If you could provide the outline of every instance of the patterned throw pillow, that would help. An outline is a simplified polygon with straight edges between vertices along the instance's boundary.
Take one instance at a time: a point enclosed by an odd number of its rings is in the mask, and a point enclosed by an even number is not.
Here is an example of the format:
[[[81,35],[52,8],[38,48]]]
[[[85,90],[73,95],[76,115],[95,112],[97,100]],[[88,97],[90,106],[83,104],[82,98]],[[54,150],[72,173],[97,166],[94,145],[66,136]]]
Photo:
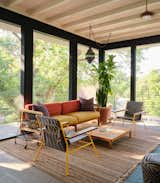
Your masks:
[[[49,114],[48,110],[46,106],[42,104],[37,104],[39,105],[33,105],[32,109],[36,111],[42,112],[44,116],[49,116]]]
[[[93,98],[88,99],[80,98],[80,110],[83,111],[94,111],[94,107]]]

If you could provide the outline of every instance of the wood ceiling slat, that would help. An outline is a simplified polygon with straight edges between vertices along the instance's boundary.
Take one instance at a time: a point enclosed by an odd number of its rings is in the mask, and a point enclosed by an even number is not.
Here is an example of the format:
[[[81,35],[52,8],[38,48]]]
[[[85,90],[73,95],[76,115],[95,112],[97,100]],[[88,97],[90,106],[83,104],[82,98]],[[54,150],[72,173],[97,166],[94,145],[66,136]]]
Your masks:
[[[154,29],[160,28],[160,24],[156,23],[158,24],[152,25],[150,27],[136,28],[133,29],[133,28],[126,31],[122,33],[123,32],[119,32],[121,31],[112,34],[111,37],[112,39],[112,37],[115,38],[123,36],[127,36],[125,35],[130,36],[137,34],[138,36],[138,33],[145,32],[147,30],[148,31],[152,31]],[[101,41],[100,40],[105,37],[107,37],[105,35],[101,35],[101,36],[95,38],[95,40]]]
[[[86,25],[86,26],[92,22],[93,25],[95,21],[100,21],[101,18],[103,22],[104,19],[108,20],[106,19],[110,20],[111,18],[114,19],[125,14],[126,16],[135,13],[137,11],[143,11],[144,9],[144,3],[143,1],[139,1],[141,2],[134,3],[127,6],[123,6],[119,8],[114,9],[107,12],[98,13],[92,16],[85,16],[84,18],[78,19],[75,20],[68,23],[66,23],[62,25],[61,26],[65,28],[74,29],[72,28],[80,27]],[[152,5],[156,5],[154,6],[160,5],[160,1],[154,0],[150,0],[150,8],[151,6]]]
[[[26,11],[30,16],[35,16],[41,13],[42,13],[46,12],[55,7],[58,5],[62,4],[65,0],[53,0],[51,1],[47,2],[49,3],[42,4],[37,7],[32,9],[32,8]]]
[[[139,32],[133,31],[134,32],[129,32],[126,34],[113,35],[110,40],[110,42],[114,42],[122,40],[136,39],[136,38],[149,36],[154,35],[160,35],[160,30],[159,32],[160,28],[160,25],[151,29],[147,29],[139,30]],[[99,42],[105,42],[106,37],[101,37],[100,39],[99,37]]]
[[[90,16],[94,16],[95,14],[99,14],[101,11],[101,13],[104,12],[108,12],[115,9],[119,8],[123,6],[124,7],[130,5],[128,4],[133,4],[133,2],[132,1],[122,0],[124,1],[120,0],[114,0],[108,3],[108,1],[106,1],[107,3],[100,6],[94,8],[90,10],[83,13],[79,12],[77,15],[77,13],[70,16],[68,17],[70,18],[65,18],[64,16],[64,18],[57,21],[55,22],[59,22],[59,25],[63,25],[64,23],[66,24],[71,22],[77,20],[77,21],[83,18],[84,18],[84,16],[88,17]],[[107,20],[104,19],[102,20],[103,19],[98,19],[97,21],[96,19],[92,21],[94,21],[94,24],[99,23],[101,23]],[[140,1],[141,0],[134,0],[134,3],[136,3]],[[80,27],[78,28],[82,28],[82,26]],[[92,24],[92,22],[89,23]],[[104,18],[106,18],[105,16]],[[86,25],[82,25],[84,26]],[[71,26],[70,28],[72,28]]]
[[[8,0],[10,1],[6,1],[6,3],[4,5],[9,7],[14,6],[22,2],[24,0]]]
[[[154,12],[155,14],[152,20],[144,21],[140,18],[140,14],[145,10],[145,0],[136,0],[132,1],[124,0],[82,0],[78,1],[72,0],[41,0],[36,4],[32,4],[35,0],[0,0],[1,7],[7,7],[7,8],[31,17],[65,30],[87,38],[89,30],[89,25],[92,25],[92,28],[96,41],[102,41],[107,39],[110,32],[111,34],[110,42],[121,41],[131,39],[159,34],[158,29],[160,29],[159,23],[160,21],[160,0],[148,0],[148,9]]]
[[[61,13],[55,16],[54,15],[50,17],[49,17],[45,20],[51,23],[55,21],[55,20],[59,20],[65,18],[65,19],[68,18],[73,15],[74,16],[76,16],[76,14],[81,13],[86,13],[88,11],[92,11],[92,9],[102,5],[105,4],[110,5],[110,2],[114,2],[116,0],[98,0],[100,1],[91,2],[93,3],[89,2],[88,4],[83,4],[85,5],[76,8],[70,11],[66,11],[66,13],[64,10],[64,13]]]
[[[126,36],[128,37],[124,36],[122,38],[122,36],[118,38],[112,39],[111,38],[110,43],[116,42],[129,40],[141,38],[145,37],[152,36],[160,35],[159,30],[154,30],[156,31],[145,32],[131,36]],[[100,41],[101,43],[105,43],[106,42]]]
[[[139,23],[135,23],[135,25],[133,22],[129,24],[122,26],[116,26],[109,29],[109,28],[105,30],[103,30],[99,32],[94,32],[94,36],[96,37],[100,35],[100,36],[107,35],[110,33],[112,34],[113,32],[113,34],[117,32],[120,33],[124,33],[130,30],[134,30],[133,29],[135,30],[140,29],[144,27],[147,28],[153,26],[151,25],[156,25],[160,24],[160,17],[155,19],[154,19],[150,21],[140,21]],[[89,35],[85,34],[83,35],[86,37]]]
[[[96,32],[100,32],[107,28],[117,27],[121,28],[119,27],[127,25],[129,26],[135,23],[141,22],[142,23],[146,23],[148,22],[140,18],[140,13],[136,12],[136,14],[122,18],[118,18],[114,20],[104,22],[100,23],[97,23],[92,25],[92,29],[94,33]],[[85,35],[85,33],[88,33],[88,26],[84,26],[78,29],[74,29],[73,31],[79,34],[81,34]],[[160,14],[160,10],[158,5],[154,10],[155,15],[154,15],[153,19],[157,18]]]
[[[115,25],[125,23],[123,24],[130,22],[128,21],[133,21],[133,19],[139,20],[139,15],[130,15],[132,16],[128,16],[123,18],[118,18],[114,20],[111,20],[107,21],[100,23],[102,22],[98,23],[98,22],[93,24],[93,26],[91,23],[92,27],[92,28],[94,32],[99,30],[103,30],[104,27],[107,27],[111,25],[113,26]],[[88,32],[88,26],[83,26],[80,28],[79,28],[72,30],[78,33],[84,34],[84,33]]]

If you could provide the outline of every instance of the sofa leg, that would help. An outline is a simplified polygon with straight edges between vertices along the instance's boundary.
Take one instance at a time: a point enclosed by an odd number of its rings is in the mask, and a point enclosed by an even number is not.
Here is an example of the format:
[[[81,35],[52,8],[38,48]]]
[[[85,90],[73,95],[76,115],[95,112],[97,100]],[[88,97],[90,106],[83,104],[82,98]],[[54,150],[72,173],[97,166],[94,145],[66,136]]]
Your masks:
[[[77,125],[73,126],[75,127],[75,132],[79,131],[78,130]]]
[[[101,125],[100,120],[100,118],[97,119],[98,123],[98,127],[99,126]]]

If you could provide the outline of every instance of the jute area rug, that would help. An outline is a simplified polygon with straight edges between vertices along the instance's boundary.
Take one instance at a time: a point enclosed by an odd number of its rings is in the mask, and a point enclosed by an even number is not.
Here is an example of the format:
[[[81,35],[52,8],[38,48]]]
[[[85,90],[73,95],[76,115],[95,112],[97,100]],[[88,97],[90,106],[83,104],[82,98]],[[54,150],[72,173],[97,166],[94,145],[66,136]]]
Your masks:
[[[124,179],[133,169],[141,160],[145,154],[155,148],[158,143],[157,142],[140,139],[134,137],[130,139],[127,137],[125,137],[113,145],[113,149],[109,149],[106,143],[96,142],[96,146],[100,156],[96,157],[91,147],[86,148],[77,152],[69,157],[70,161],[69,169],[70,175],[66,177],[65,174],[65,153],[51,148],[44,148],[41,152],[40,156],[39,161],[32,165],[42,170],[57,178],[62,182],[69,183],[82,183],[80,182],[89,183],[104,183],[123,182]],[[29,144],[28,150],[24,149],[24,142],[20,139],[18,140],[18,144],[14,144],[14,139],[4,141],[0,142],[0,149],[24,161],[32,164],[32,159],[35,152],[36,144]]]

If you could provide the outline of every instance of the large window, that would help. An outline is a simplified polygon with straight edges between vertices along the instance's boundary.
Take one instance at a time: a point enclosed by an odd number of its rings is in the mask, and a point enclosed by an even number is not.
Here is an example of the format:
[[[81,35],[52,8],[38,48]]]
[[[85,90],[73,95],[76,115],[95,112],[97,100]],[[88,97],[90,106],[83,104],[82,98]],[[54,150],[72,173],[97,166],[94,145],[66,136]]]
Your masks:
[[[156,116],[160,116],[160,112],[159,108],[160,104],[160,63],[159,59],[160,51],[160,44],[151,44],[153,45],[139,46],[137,48],[137,55],[136,72],[136,100],[139,101],[143,101],[144,103],[145,111],[146,111],[151,115]]]
[[[34,51],[33,72],[33,102],[38,102],[36,101],[45,102],[61,101],[68,100],[69,82],[69,67],[68,69],[69,61],[69,45],[68,41],[49,35],[44,34],[36,32],[34,32]]]
[[[77,82],[77,97],[89,98],[94,97],[94,101],[96,98],[96,90],[98,86],[98,78],[97,78],[95,73],[92,70],[92,64],[94,64],[98,65],[98,50],[94,49],[95,55],[96,55],[94,61],[92,63],[88,63],[85,59],[85,55],[88,49],[88,47],[80,44],[78,44],[78,65]]]
[[[23,96],[21,96],[20,89],[20,81],[21,75],[20,77],[21,69],[21,33],[20,27],[14,26],[16,25],[11,25],[6,23],[0,22],[0,123],[9,122],[19,121],[19,111],[23,106]]]
[[[116,70],[114,78],[111,83],[112,87],[112,95],[110,95],[108,101],[112,104],[114,108],[117,108],[124,107],[125,103],[130,100],[130,84],[131,62],[130,57],[131,59],[130,52],[130,48],[120,48],[122,49],[106,50],[106,57],[108,53],[110,55],[115,55],[115,57],[114,59],[116,63]]]

